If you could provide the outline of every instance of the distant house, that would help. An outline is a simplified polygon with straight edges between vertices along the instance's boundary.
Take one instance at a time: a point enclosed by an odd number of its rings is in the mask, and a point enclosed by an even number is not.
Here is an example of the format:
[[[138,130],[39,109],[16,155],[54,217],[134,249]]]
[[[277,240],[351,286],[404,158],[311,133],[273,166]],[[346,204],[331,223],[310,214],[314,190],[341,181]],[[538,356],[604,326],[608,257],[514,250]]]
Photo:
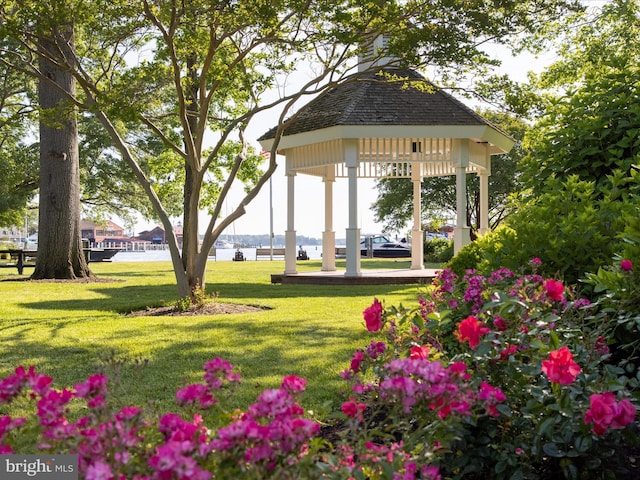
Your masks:
[[[145,241],[149,242],[153,244],[163,244],[167,243],[164,228],[157,226],[151,230],[141,232],[136,236],[136,240],[141,241]],[[173,229],[180,247],[182,246],[183,232],[183,228],[181,225],[173,226]]]
[[[162,244],[166,243],[165,232],[160,226],[157,226],[151,230],[141,232],[136,236],[136,240],[149,242],[153,244]]]
[[[103,242],[114,243],[124,243],[132,241],[129,237],[125,236],[124,228],[109,220],[105,224],[97,223],[86,220],[81,220],[80,225],[82,238],[88,240],[92,243],[99,243]]]

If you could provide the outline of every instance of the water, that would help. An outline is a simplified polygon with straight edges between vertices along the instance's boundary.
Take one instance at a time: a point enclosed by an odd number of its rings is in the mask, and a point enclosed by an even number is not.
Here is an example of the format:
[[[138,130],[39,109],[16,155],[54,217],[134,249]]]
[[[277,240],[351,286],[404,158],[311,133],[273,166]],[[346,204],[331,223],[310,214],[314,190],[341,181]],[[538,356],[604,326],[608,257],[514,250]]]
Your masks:
[[[125,251],[119,252],[111,259],[115,262],[129,262],[152,261],[171,261],[169,250],[159,251],[153,251],[149,250],[144,252],[129,252]],[[217,248],[215,261],[232,261],[235,255],[236,249],[232,248]],[[314,260],[321,259],[322,247],[318,245],[303,246],[303,249],[306,250],[309,259]],[[256,248],[241,248],[244,258],[248,261],[256,261]],[[283,260],[283,256],[274,256],[274,260]],[[269,261],[269,257],[259,257],[260,261],[266,260]],[[209,260],[214,261],[213,256]]]

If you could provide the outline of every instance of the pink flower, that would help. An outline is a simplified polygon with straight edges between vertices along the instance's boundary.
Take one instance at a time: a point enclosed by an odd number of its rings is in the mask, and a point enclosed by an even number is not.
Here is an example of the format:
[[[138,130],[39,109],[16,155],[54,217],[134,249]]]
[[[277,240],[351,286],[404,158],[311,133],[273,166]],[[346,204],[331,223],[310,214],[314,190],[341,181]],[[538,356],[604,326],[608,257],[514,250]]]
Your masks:
[[[386,345],[384,342],[380,342],[372,341],[370,345],[367,347],[366,352],[369,357],[374,360],[378,358],[378,356],[384,353],[386,349]]]
[[[550,299],[555,300],[562,300],[564,297],[564,286],[562,282],[556,281],[552,279],[549,279],[544,282],[543,287],[547,294]]]
[[[87,407],[91,409],[101,409],[106,407],[106,403],[105,399],[102,395],[98,395],[94,397],[87,400]]]
[[[204,379],[209,386],[211,390],[216,390],[221,388],[223,384],[223,380],[230,382],[240,382],[240,375],[234,372],[233,371],[233,367],[227,360],[217,357],[216,358],[206,363],[203,367],[205,371]]]
[[[517,352],[517,347],[516,345],[512,345],[506,344],[505,348],[500,352],[500,359],[503,360],[507,360],[509,357]]]
[[[439,468],[435,466],[427,465],[426,465],[422,467],[421,472],[421,478],[422,478],[426,480],[441,480],[441,476],[439,472]]]
[[[491,385],[485,382],[481,382],[480,389],[478,395],[478,399],[493,403],[498,403],[506,401],[506,397],[500,388],[491,386]]]
[[[598,336],[594,344],[594,349],[601,355],[606,355],[610,353],[610,350],[607,344],[607,342],[605,338],[601,336]]]
[[[307,381],[303,378],[298,377],[294,375],[284,377],[282,382],[281,387],[287,391],[292,394],[301,392],[305,390]]]
[[[542,262],[539,257],[535,257],[530,260],[531,265],[536,266],[538,266],[542,264]]]
[[[628,271],[632,270],[633,266],[632,262],[631,261],[627,259],[623,259],[620,263],[620,266],[623,271]]]
[[[31,365],[29,372],[28,382],[31,386],[34,393],[41,396],[45,395],[47,391],[48,391],[53,380],[52,378],[42,374],[36,373]]]
[[[496,330],[501,331],[501,332],[506,330],[508,326],[508,325],[507,321],[502,317],[497,315],[493,318],[493,324],[496,329]]]
[[[452,362],[447,369],[450,373],[465,380],[469,380],[471,377],[466,371],[466,364],[463,362]]]
[[[0,403],[5,403],[10,401],[19,394],[24,384],[25,384],[26,378],[17,368],[15,375],[10,375],[0,381]]]
[[[113,474],[109,465],[105,463],[100,461],[96,461],[87,467],[86,476],[87,480],[109,480],[113,478]]]
[[[381,303],[375,297],[372,305],[364,310],[363,314],[367,330],[371,332],[375,332],[379,331],[382,327],[382,314],[383,308]]]
[[[362,403],[357,403],[353,397],[350,397],[349,401],[343,403],[341,408],[343,413],[348,416],[352,418],[357,418],[362,421],[362,414],[366,409],[366,404]]]
[[[97,374],[93,374],[86,381],[75,385],[75,396],[78,398],[89,398],[101,395],[104,396],[106,393],[106,387],[108,379],[105,375]]]
[[[37,414],[40,419],[40,424],[43,426],[52,426],[57,424],[60,422],[67,422],[63,415],[67,404],[72,398],[73,393],[66,389],[61,390],[63,391],[50,390],[43,395],[37,403]]]
[[[13,418],[7,415],[2,415],[4,416],[0,416],[0,440],[5,433],[14,429],[22,427],[26,422],[26,418]]]
[[[590,408],[585,412],[584,421],[586,424],[593,423],[592,431],[599,435],[603,435],[607,430],[613,419],[615,411],[615,395],[611,392],[606,392],[602,394],[594,394],[590,396]]]
[[[350,366],[351,370],[355,373],[357,373],[360,371],[360,367],[362,362],[364,358],[364,354],[361,350],[357,350],[354,354],[351,360]]]
[[[207,385],[201,384],[192,384],[180,389],[176,393],[176,401],[181,405],[198,403],[203,408],[208,408],[216,403],[216,399],[211,394]]]
[[[489,328],[483,326],[484,324],[479,320],[471,315],[458,324],[458,329],[454,333],[459,342],[468,342],[470,347],[472,349],[478,346],[480,341],[480,337],[490,332]]]
[[[547,360],[542,361],[542,370],[547,376],[551,382],[564,385],[568,385],[574,382],[577,376],[581,371],[580,367],[573,359],[573,355],[565,345],[558,350],[550,352]]]
[[[428,359],[429,357],[429,348],[426,344],[421,346],[415,346],[411,347],[410,352],[410,358],[413,359],[421,359],[419,358]]]
[[[615,407],[614,416],[610,424],[610,427],[616,429],[623,428],[634,421],[636,413],[636,410],[633,404],[627,399],[624,399],[617,403]]]
[[[478,399],[484,401],[486,405],[486,411],[488,415],[494,417],[498,417],[499,413],[496,407],[497,404],[505,401],[506,397],[500,388],[492,386],[482,381],[478,395]]]

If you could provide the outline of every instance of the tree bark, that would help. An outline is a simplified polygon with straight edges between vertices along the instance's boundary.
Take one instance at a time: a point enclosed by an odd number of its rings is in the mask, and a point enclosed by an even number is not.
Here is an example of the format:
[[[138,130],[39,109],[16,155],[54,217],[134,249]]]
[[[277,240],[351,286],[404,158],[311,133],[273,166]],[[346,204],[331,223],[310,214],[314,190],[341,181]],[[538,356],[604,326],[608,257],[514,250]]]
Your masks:
[[[39,102],[42,109],[39,126],[40,134],[39,214],[38,231],[38,252],[33,279],[72,279],[93,277],[83,252],[80,226],[80,204],[78,132],[75,110],[64,94],[49,82],[53,82],[63,91],[75,96],[75,79],[69,72],[60,70],[57,66],[45,59],[40,58],[40,70],[49,81],[41,79],[39,85]],[[60,51],[52,39],[40,38],[40,47],[54,58],[60,56]],[[69,27],[66,31],[67,48],[73,48],[73,30]]]
[[[183,230],[182,259],[187,282],[190,292],[180,292],[185,296],[189,295],[192,302],[195,302],[195,289],[204,288],[205,284],[204,272],[197,269],[197,258],[200,253],[199,222],[198,212],[199,208],[200,188],[202,184],[201,172],[197,171],[197,166],[200,166],[199,158],[201,154],[200,149],[196,146],[200,103],[198,86],[199,84],[197,72],[195,55],[189,55],[187,59],[187,77],[189,81],[185,89],[185,98],[186,120],[190,135],[185,137],[192,139],[193,144],[185,140],[185,152],[189,152],[193,158],[192,162],[185,161],[185,166]]]

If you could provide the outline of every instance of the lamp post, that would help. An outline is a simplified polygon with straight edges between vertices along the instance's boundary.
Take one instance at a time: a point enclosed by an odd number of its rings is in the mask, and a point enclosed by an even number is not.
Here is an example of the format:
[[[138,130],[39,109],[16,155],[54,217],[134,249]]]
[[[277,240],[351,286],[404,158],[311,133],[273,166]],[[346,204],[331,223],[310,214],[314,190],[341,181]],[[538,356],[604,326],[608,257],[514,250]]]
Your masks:
[[[273,200],[272,183],[272,179],[270,176],[269,181],[269,204],[270,226],[270,233],[269,237],[270,245],[270,260],[273,261],[273,236],[274,238],[273,229],[273,206],[272,204]]]

